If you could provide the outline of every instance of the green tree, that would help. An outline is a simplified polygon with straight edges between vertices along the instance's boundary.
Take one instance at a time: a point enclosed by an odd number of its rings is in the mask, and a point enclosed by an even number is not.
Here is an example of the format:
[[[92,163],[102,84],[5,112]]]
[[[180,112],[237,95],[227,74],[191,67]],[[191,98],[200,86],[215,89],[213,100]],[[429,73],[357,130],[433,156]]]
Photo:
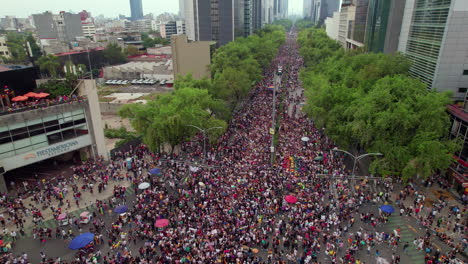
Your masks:
[[[215,100],[209,95],[207,90],[191,88],[185,88],[177,90],[171,94],[164,94],[157,97],[157,99],[150,101],[146,104],[132,104],[123,106],[119,111],[120,115],[125,118],[129,118],[133,127],[134,127],[138,134],[142,135],[143,141],[153,150],[158,150],[162,144],[167,143],[173,148],[177,145],[195,135],[198,132],[186,125],[193,125],[205,128],[216,126],[227,127],[227,122],[217,118],[212,109],[220,107],[223,103],[219,100]],[[212,131],[210,134],[212,141],[223,133],[223,130]]]
[[[10,52],[10,57],[8,60],[9,62],[16,63],[24,64],[28,63],[28,59],[26,51],[25,44],[24,36],[20,34],[12,32],[8,32],[6,36],[7,40],[6,42],[8,48]]]
[[[128,60],[127,59],[122,49],[118,44],[114,43],[110,43],[103,52],[105,58],[107,59],[108,63],[112,65],[124,63]]]
[[[303,110],[314,119],[318,127],[325,127],[327,134],[342,148],[384,153],[383,156],[374,160],[371,165],[371,171],[383,175],[395,175],[407,180],[417,175],[427,177],[436,171],[447,169],[453,159],[451,155],[460,145],[457,141],[447,140],[449,117],[446,111],[446,105],[450,103],[449,95],[427,90],[425,84],[408,76],[408,71],[411,65],[408,59],[400,55],[376,54],[366,54],[351,52],[345,52],[333,41],[327,38],[322,29],[306,29],[299,33],[300,50],[308,67],[300,73],[306,91],[307,103]]]
[[[140,53],[137,47],[130,45],[128,46],[127,46],[125,50],[125,54],[128,56],[135,56],[140,54]]]
[[[214,84],[212,85],[211,94],[216,98],[220,98],[226,101],[230,106],[232,111],[235,107],[236,103],[240,101],[246,97],[251,86],[248,74],[244,71],[240,71],[233,68],[226,68],[222,73],[218,73],[215,77]]]
[[[40,48],[32,34],[33,33],[28,33],[27,38],[26,36],[26,41],[29,42],[31,48],[32,56],[33,61],[37,61],[42,55],[42,53],[41,48]]]
[[[42,71],[44,72],[48,72],[48,73],[51,77],[56,78],[60,69],[60,64],[59,59],[58,57],[51,54],[48,54],[48,55],[40,57],[37,61],[37,63]]]
[[[175,80],[174,85],[174,89],[190,88],[194,88],[211,90],[212,83],[211,80],[206,77],[205,77],[201,79],[195,79],[191,73],[188,74],[184,76],[182,75],[178,75]]]
[[[279,25],[284,27],[286,31],[289,31],[291,28],[293,24],[293,21],[288,19],[278,19],[280,20],[276,20],[271,24],[275,25]]]

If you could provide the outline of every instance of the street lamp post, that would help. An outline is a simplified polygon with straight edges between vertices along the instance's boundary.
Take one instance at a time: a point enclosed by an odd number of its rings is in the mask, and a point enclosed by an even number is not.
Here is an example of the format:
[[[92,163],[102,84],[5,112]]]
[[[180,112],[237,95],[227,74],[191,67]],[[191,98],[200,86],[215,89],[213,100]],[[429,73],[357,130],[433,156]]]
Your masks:
[[[197,126],[191,125],[186,125],[197,129],[203,134],[203,154],[204,152],[203,159],[204,163],[206,159],[206,133],[211,130],[214,129],[224,129],[221,127],[212,127],[205,129],[203,129]]]
[[[359,161],[360,160],[365,157],[370,156],[383,156],[383,154],[381,153],[369,153],[363,154],[359,156],[356,156],[347,151],[336,148],[335,148],[331,150],[336,151],[337,151],[345,153],[352,157],[354,162],[353,166],[352,175],[353,176],[355,176],[355,172],[356,166]]]

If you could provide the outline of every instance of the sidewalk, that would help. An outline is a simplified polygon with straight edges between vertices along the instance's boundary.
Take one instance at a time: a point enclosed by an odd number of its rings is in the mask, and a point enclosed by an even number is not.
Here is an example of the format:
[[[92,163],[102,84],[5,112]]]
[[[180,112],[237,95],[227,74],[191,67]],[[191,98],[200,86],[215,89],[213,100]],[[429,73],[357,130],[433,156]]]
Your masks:
[[[56,222],[50,209],[51,205],[55,208],[62,208],[62,212],[66,212],[70,217],[77,217],[82,211],[89,210],[96,200],[105,200],[113,196],[114,186],[121,186],[126,187],[128,191],[133,188],[129,188],[131,185],[131,181],[124,180],[120,181],[119,180],[115,181],[109,180],[107,188],[99,193],[95,184],[95,186],[92,194],[87,190],[82,192],[80,203],[80,207],[77,206],[74,199],[73,199],[71,187],[67,187],[69,191],[63,200],[64,202],[63,206],[59,206],[59,201],[53,197],[51,204],[46,208],[42,210],[42,205],[33,201],[31,196],[23,200],[25,207],[30,209],[32,205],[40,209],[43,218],[43,224],[39,226],[51,228]],[[31,233],[34,226],[32,217],[21,212],[22,218],[25,220],[23,229],[28,237]],[[17,228],[12,221],[8,221],[9,215],[5,211],[4,216],[6,223],[5,229],[7,230],[8,237],[10,237],[9,233],[15,229],[18,238],[22,237],[19,232],[21,228]],[[70,200],[70,208],[67,208],[66,200]],[[77,185],[81,187],[84,183],[80,180]],[[120,172],[126,174],[126,170]]]
[[[436,213],[434,220],[431,226],[424,226],[431,230],[433,235],[435,235],[437,231],[444,233],[452,239],[455,245],[461,242],[464,237],[466,237],[466,233],[463,230],[459,232],[454,232],[453,228],[456,217],[449,209],[453,206],[457,206],[462,212],[464,207],[462,203],[450,192],[441,188],[435,184],[430,187],[425,187],[417,184],[413,184],[414,188],[417,192],[425,197],[424,202],[424,206],[418,215],[423,217],[426,220],[431,213],[434,206],[433,204],[438,202],[442,196],[448,204],[440,211]],[[414,195],[408,195],[405,200],[401,200],[405,208],[414,207],[414,200],[418,198]],[[395,187],[394,191],[391,195],[393,201],[396,201],[400,192],[404,188],[398,183]],[[443,244],[444,248],[454,248],[434,236],[432,240]],[[437,221],[441,216],[443,220],[440,228],[437,227]],[[417,217],[413,209],[412,217]],[[399,209],[396,208],[395,214],[399,214]],[[462,215],[461,223],[466,220]],[[423,224],[420,224],[420,228],[422,228]]]

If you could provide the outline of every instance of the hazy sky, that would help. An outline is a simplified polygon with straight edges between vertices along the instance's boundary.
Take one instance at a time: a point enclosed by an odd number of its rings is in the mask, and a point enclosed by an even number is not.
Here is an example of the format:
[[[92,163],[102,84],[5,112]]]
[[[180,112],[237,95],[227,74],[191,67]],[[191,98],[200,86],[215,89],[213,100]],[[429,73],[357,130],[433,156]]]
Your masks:
[[[41,13],[45,11],[51,11],[55,13],[62,11],[72,11],[76,13],[83,9],[92,12],[93,17],[103,13],[106,17],[116,17],[120,14],[129,16],[130,14],[129,0],[77,0],[79,1],[60,0],[2,0],[0,11],[0,18],[6,15],[10,15],[18,17],[26,17],[35,13]],[[157,14],[165,12],[177,13],[179,0],[143,0],[143,6],[144,14],[152,13]],[[289,0],[289,13],[298,13],[302,14],[302,4],[303,0]]]

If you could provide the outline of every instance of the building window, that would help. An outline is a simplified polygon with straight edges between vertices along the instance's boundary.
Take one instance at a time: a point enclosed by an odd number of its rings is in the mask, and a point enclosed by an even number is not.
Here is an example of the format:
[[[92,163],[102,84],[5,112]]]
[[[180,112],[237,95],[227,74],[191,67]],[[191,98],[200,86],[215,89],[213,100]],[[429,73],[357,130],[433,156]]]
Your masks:
[[[458,88],[458,92],[461,93],[466,93],[468,89],[468,88]]]
[[[463,75],[468,75],[468,70],[464,70],[463,73]]]

